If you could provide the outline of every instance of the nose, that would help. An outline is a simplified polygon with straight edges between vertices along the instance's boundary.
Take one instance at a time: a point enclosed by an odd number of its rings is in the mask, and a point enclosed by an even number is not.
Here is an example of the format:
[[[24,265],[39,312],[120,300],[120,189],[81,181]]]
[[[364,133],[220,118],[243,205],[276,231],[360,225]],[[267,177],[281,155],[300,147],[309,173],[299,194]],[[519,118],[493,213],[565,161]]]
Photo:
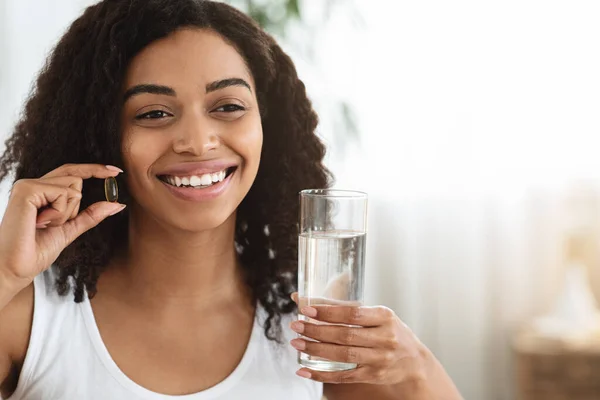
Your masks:
[[[210,117],[205,115],[200,111],[195,112],[191,112],[186,115],[182,116],[176,135],[173,142],[173,149],[177,154],[188,153],[197,156],[202,156],[213,150],[217,149],[220,144],[220,139],[217,133],[216,126],[210,122]]]

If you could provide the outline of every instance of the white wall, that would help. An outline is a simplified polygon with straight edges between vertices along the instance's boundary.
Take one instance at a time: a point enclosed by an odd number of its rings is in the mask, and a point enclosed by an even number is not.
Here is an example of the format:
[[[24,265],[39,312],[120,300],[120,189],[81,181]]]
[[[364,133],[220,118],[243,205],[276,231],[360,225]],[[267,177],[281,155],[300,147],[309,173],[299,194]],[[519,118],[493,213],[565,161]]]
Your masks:
[[[514,399],[513,373],[510,341],[514,331],[533,316],[546,311],[561,283],[564,231],[570,218],[563,199],[572,183],[582,180],[597,192],[599,186],[600,102],[600,3],[593,1],[431,1],[356,0],[364,24],[358,29],[344,13],[336,13],[329,27],[317,34],[321,51],[316,58],[325,77],[317,78],[307,66],[309,93],[336,93],[355,104],[361,124],[361,145],[352,149],[344,162],[334,162],[341,186],[365,189],[371,196],[368,266],[369,301],[390,305],[441,358],[467,399]],[[594,265],[596,291],[600,293],[599,265]],[[584,216],[600,227],[598,214]],[[325,116],[325,135],[334,129]]]

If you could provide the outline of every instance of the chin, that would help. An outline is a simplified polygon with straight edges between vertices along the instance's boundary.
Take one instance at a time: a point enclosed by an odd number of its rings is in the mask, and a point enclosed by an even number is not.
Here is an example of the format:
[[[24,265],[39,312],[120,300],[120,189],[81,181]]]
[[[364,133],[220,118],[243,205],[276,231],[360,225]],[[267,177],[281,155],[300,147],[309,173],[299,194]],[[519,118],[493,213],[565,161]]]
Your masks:
[[[198,212],[193,215],[187,214],[182,214],[166,216],[160,218],[172,227],[183,231],[192,232],[200,232],[214,230],[227,224],[235,225],[235,217],[234,213],[228,213],[221,210],[214,212],[207,210],[204,212]]]

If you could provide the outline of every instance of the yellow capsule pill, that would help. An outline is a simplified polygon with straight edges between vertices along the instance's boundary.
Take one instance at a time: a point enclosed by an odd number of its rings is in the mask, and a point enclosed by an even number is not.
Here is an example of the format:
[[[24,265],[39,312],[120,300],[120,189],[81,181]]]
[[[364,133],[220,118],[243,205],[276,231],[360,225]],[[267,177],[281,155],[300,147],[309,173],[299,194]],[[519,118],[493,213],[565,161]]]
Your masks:
[[[110,177],[105,179],[104,186],[105,196],[107,201],[112,202],[117,202],[118,200],[118,188],[116,179],[114,177]]]

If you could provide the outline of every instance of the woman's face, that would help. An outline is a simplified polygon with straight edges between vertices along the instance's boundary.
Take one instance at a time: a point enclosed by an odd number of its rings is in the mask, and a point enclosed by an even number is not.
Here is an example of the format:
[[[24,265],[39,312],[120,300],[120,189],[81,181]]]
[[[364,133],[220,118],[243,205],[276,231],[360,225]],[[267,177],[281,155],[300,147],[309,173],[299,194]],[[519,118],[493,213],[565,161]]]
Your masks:
[[[128,188],[135,202],[136,210],[169,225],[190,231],[200,231],[215,228],[229,219],[248,192],[257,174],[262,146],[262,127],[253,79],[243,59],[237,51],[211,30],[184,29],[149,45],[133,59],[127,73],[124,90],[125,101],[122,116],[122,150]]]

